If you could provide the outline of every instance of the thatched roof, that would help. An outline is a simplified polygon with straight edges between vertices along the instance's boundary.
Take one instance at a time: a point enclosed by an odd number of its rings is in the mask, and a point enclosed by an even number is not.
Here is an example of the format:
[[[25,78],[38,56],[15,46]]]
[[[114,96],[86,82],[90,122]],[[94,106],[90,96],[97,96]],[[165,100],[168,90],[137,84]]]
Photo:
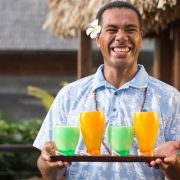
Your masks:
[[[90,22],[94,19],[99,8],[104,4],[114,0],[49,0],[49,11],[46,22],[45,21],[44,28],[49,29],[56,35],[61,37],[76,36],[78,29],[86,29]],[[143,22],[144,28],[146,33],[152,31],[158,32],[159,28],[164,28],[170,23],[180,18],[180,4],[179,0],[126,0],[137,6],[141,13],[143,17]]]

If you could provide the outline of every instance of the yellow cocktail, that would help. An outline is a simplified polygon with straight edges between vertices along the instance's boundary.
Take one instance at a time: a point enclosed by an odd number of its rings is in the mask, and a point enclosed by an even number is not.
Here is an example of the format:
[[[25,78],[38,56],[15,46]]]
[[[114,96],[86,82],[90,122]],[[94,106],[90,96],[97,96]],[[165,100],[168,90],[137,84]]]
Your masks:
[[[105,116],[103,112],[98,112],[99,111],[95,112],[84,112],[80,113],[80,127],[85,144],[87,149],[87,153],[91,154],[92,155],[98,156],[101,154],[100,151],[102,141],[104,133],[105,127]]]
[[[134,130],[137,140],[139,147],[140,153],[141,153],[148,156],[153,156],[154,152],[154,148],[158,134],[159,124],[159,117],[157,112],[135,112],[134,115]]]

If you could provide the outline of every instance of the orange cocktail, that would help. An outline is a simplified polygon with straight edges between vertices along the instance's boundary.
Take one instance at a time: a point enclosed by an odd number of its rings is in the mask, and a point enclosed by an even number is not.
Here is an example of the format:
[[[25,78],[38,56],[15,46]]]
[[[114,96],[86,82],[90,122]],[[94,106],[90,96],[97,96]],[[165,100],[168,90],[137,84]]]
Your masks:
[[[105,116],[103,112],[98,112],[99,111],[95,112],[84,112],[80,113],[80,127],[85,144],[87,149],[87,153],[88,153],[91,155],[99,156],[101,154],[100,151],[102,140],[104,135],[105,125]]]
[[[154,153],[154,148],[158,134],[159,124],[159,117],[157,112],[135,112],[134,115],[134,130],[137,140],[139,147],[140,153],[141,153],[148,156],[152,156]]]

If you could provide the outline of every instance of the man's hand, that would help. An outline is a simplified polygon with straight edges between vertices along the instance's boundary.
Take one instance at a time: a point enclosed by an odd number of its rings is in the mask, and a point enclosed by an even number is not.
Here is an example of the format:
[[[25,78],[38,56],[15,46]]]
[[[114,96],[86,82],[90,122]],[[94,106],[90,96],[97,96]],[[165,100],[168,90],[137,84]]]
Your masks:
[[[167,178],[174,179],[176,179],[178,176],[180,179],[180,158],[178,154],[177,153],[178,150],[180,150],[180,141],[170,141],[161,145],[154,150],[154,155],[161,156],[166,156],[163,162],[161,159],[156,159],[155,161],[151,161],[149,165],[151,167],[158,168],[162,169],[162,170]]]
[[[47,141],[49,142],[46,142],[44,147],[41,152],[41,154],[38,160],[37,164],[42,176],[44,180],[58,180],[63,176],[64,176],[65,171],[64,167],[67,167],[71,165],[71,163],[67,162],[58,161],[54,162],[51,161],[50,155],[54,155],[56,150],[57,150],[55,143],[51,141]]]
[[[55,143],[51,141],[47,141],[49,142],[46,142],[44,148],[42,150],[41,155],[41,159],[46,162],[48,166],[51,167],[56,167],[63,168],[71,165],[71,163],[65,162],[60,161],[52,162],[50,158],[50,155],[54,155],[56,150],[57,150]]]

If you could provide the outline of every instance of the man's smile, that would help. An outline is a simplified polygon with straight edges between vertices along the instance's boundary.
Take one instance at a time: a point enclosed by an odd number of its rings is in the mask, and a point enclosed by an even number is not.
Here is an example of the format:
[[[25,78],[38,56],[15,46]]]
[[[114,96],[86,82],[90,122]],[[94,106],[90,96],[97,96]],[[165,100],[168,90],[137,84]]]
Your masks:
[[[111,46],[112,55],[117,57],[118,58],[126,58],[129,53],[130,52],[132,48],[129,46],[113,46],[112,48]]]
[[[114,52],[129,52],[130,50],[130,48],[128,47],[116,47],[112,49]]]

